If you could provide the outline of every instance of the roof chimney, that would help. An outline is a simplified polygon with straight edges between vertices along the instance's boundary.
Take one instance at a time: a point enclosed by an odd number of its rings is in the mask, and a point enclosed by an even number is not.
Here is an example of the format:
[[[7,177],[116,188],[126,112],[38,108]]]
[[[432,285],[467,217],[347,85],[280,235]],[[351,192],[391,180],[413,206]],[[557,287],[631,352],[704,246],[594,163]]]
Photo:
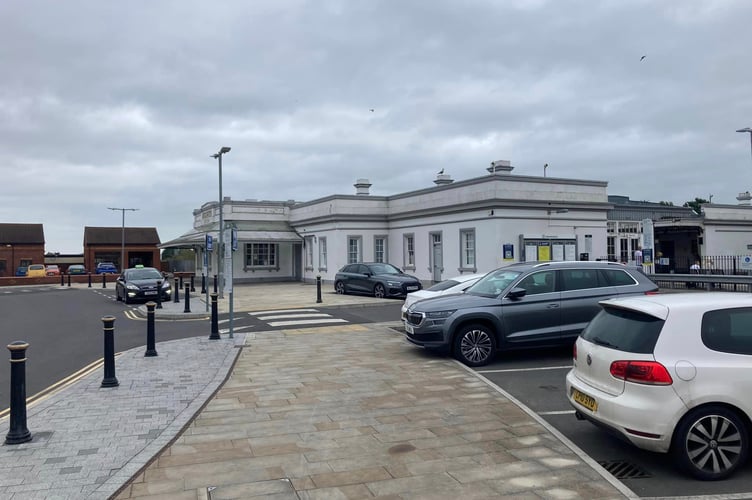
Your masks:
[[[372,184],[366,179],[360,178],[362,179],[358,179],[354,185],[356,188],[356,195],[369,195],[369,189]]]
[[[491,166],[486,169],[491,175],[498,174],[510,174],[514,167],[511,166],[511,162],[508,160],[500,160],[491,162]]]
[[[437,174],[437,178],[433,181],[437,186],[446,185],[450,184],[454,182],[450,175],[441,173]],[[443,173],[443,168],[442,171]]]

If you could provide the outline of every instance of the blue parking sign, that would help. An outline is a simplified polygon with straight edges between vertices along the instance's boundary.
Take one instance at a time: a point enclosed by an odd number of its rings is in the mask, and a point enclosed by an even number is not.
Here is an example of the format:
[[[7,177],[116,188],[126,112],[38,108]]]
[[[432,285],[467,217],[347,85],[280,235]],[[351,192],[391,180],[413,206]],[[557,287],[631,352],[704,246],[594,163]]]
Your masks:
[[[207,252],[211,252],[213,249],[213,239],[211,235],[207,233],[206,238],[206,250]]]

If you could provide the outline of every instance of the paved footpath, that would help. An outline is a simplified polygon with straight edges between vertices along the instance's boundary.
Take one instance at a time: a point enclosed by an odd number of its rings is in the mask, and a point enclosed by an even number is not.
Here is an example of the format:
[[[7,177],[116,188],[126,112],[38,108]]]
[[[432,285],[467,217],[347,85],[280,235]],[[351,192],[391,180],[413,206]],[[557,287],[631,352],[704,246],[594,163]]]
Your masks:
[[[409,347],[391,323],[259,332],[209,342],[206,336],[157,344],[158,357],[145,359],[143,347],[120,354],[116,360],[117,388],[101,389],[102,370],[90,374],[29,408],[28,426],[35,438],[28,444],[0,447],[0,499],[239,499],[252,498],[287,499],[550,498],[623,498],[636,496],[536,416],[520,407],[512,398],[457,362]],[[0,422],[0,433],[7,434],[7,418]],[[256,287],[252,293],[269,293]]]

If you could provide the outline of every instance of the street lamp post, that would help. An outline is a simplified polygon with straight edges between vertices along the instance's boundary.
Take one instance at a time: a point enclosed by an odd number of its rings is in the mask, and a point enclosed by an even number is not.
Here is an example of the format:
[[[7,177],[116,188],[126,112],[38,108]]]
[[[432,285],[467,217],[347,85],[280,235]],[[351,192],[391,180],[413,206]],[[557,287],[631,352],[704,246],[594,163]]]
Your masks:
[[[223,293],[223,254],[224,250],[223,243],[224,221],[223,216],[222,174],[222,156],[231,151],[231,147],[224,146],[219,150],[220,151],[210,156],[218,160],[219,178],[219,247],[217,253],[218,258],[217,262],[218,268],[218,288],[220,298],[224,298]]]
[[[741,133],[749,133],[750,135],[750,142],[751,154],[752,152],[752,128],[748,127],[747,127],[737,130],[736,131],[736,132]]]
[[[122,212],[122,218],[121,241],[121,251],[120,272],[122,273],[126,267],[125,266],[125,252],[124,248],[125,244],[125,211],[136,211],[140,209],[132,208],[113,208],[109,207],[107,208],[114,211],[118,210]]]

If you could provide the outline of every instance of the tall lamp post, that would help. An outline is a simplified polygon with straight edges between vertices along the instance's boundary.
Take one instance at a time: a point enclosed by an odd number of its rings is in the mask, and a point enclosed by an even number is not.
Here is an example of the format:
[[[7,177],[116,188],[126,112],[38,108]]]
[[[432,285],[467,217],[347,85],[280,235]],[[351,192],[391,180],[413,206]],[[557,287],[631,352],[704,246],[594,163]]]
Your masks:
[[[747,127],[737,130],[736,131],[736,132],[741,133],[749,133],[750,135],[750,143],[751,153],[752,151],[752,128],[748,127]]]
[[[223,241],[224,224],[223,213],[222,177],[222,156],[231,151],[230,147],[224,146],[219,150],[220,151],[210,156],[218,160],[219,178],[219,247],[217,253],[218,258],[217,262],[218,268],[218,289],[220,298],[224,298],[223,291],[223,264],[223,254],[224,250]]]
[[[125,266],[125,249],[124,251],[125,243],[125,211],[136,211],[140,209],[132,208],[114,208],[108,207],[108,209],[115,211],[122,211],[122,219],[121,242],[121,251],[120,272],[122,273],[126,267]]]

